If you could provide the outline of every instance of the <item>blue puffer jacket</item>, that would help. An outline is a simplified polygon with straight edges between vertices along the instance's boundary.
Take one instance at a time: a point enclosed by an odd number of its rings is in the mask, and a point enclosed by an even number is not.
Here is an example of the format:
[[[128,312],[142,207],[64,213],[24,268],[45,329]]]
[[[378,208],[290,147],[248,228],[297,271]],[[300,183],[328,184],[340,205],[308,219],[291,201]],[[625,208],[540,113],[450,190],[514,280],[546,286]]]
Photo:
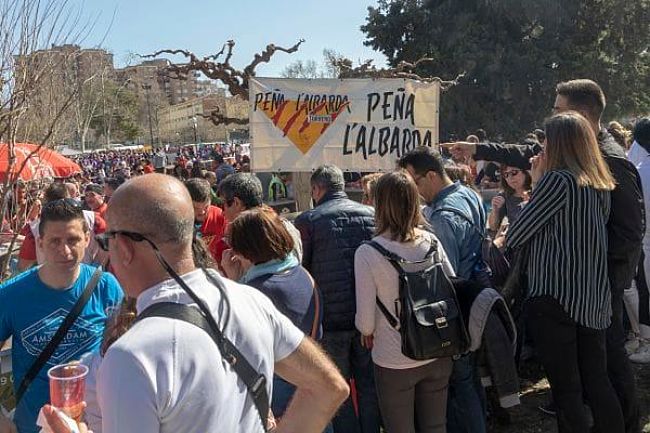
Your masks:
[[[330,332],[355,330],[354,321],[356,309],[354,266],[354,255],[356,250],[363,241],[371,239],[374,234],[374,209],[348,199],[347,195],[342,192],[331,192],[322,198],[315,208],[300,215],[293,224],[300,230],[303,247],[303,265],[313,276],[322,293],[324,303],[323,329]]]

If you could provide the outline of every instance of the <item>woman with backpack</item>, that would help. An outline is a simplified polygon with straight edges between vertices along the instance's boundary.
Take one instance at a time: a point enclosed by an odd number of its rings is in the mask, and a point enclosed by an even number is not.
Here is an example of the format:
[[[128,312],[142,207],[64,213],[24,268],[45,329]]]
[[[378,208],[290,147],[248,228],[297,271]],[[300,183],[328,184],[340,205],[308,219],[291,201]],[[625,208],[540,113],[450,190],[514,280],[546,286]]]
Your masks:
[[[372,356],[375,366],[375,378],[381,414],[387,433],[415,432],[428,433],[446,433],[447,388],[452,369],[452,361],[450,357],[417,361],[402,354],[400,332],[393,327],[378,306],[377,299],[396,317],[395,308],[399,295],[398,272],[378,250],[367,244],[362,244],[355,253],[356,309],[355,325],[362,335],[362,344],[372,350]],[[439,241],[434,234],[419,228],[424,222],[421,212],[417,186],[407,172],[385,173],[377,182],[375,196],[375,212],[376,236],[372,239],[386,250],[408,261],[420,261],[431,253],[440,260],[445,274],[453,277],[454,272]],[[417,271],[432,264],[428,261],[419,265],[405,265],[405,270]]]
[[[595,431],[617,433],[625,431],[620,405],[607,373],[605,333],[611,322],[611,306],[607,264],[607,223],[610,210],[610,192],[615,186],[613,178],[600,152],[595,135],[587,120],[578,113],[567,112],[551,117],[546,124],[546,145],[544,153],[533,158],[532,178],[535,185],[530,200],[507,232],[507,247],[521,251],[526,259],[523,268],[528,289],[525,303],[527,326],[547,375],[556,405],[559,430],[579,433]],[[585,401],[591,408],[594,424],[592,431]]]

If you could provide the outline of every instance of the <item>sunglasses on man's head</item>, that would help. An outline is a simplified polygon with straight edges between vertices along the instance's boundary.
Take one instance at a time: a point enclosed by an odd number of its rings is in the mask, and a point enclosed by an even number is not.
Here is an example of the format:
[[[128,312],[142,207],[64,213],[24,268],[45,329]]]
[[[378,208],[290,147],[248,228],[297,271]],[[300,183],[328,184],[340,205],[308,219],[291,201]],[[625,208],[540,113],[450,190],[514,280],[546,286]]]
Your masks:
[[[60,199],[54,200],[47,203],[43,206],[43,210],[51,209],[62,206],[68,206],[74,208],[76,211],[77,209],[82,210],[83,208],[82,204],[78,200],[71,198],[64,198]]]

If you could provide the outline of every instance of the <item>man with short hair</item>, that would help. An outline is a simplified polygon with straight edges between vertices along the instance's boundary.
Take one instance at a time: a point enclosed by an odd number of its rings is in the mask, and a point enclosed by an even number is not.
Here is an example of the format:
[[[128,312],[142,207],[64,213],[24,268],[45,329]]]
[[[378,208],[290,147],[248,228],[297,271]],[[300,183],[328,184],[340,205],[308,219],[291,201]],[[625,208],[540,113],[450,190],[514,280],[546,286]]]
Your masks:
[[[36,264],[42,264],[45,260],[39,245],[39,231],[40,219],[35,219],[27,224],[22,232],[25,236],[19,252],[18,270],[23,271]],[[83,263],[91,264],[100,262],[102,255],[95,240],[95,236],[104,232],[106,228],[105,220],[95,212],[83,210],[83,215],[87,225],[90,229],[91,237],[82,260]],[[43,196],[43,202],[45,206],[48,203],[60,200],[69,199],[74,200],[69,194],[68,184],[52,183],[45,190]]]
[[[419,192],[426,204],[424,214],[433,231],[440,241],[457,276],[464,279],[475,279],[482,270],[481,252],[482,236],[486,229],[486,214],[480,197],[472,190],[464,186],[459,182],[452,182],[446,173],[444,163],[440,153],[430,147],[422,146],[404,155],[399,161],[399,166],[408,171],[415,181]],[[475,359],[469,354],[455,360],[449,384],[447,416],[447,431],[451,433],[462,433],[466,432],[479,433],[486,431],[486,426],[482,395],[477,387]]]
[[[356,330],[354,321],[356,311],[354,267],[354,253],[361,243],[372,238],[374,234],[374,209],[350,200],[344,191],[345,184],[342,171],[334,165],[324,165],[317,168],[311,176],[311,194],[316,208],[302,213],[294,222],[300,232],[303,246],[303,265],[314,278],[321,291],[323,299],[323,336],[321,343],[328,354],[332,357],[346,379],[354,379],[358,396],[358,408],[359,418],[357,419],[351,400],[347,401],[333,421],[334,433],[379,433],[379,412],[374,380],[373,365],[369,349],[362,345],[360,333]]]
[[[271,396],[271,379],[275,373],[297,387],[295,396],[277,427],[278,432],[321,432],[339,405],[348,396],[348,388],[330,360],[283,315],[279,313],[268,298],[257,290],[223,278],[214,271],[196,269],[192,255],[194,216],[192,199],[183,184],[170,176],[150,174],[132,180],[118,189],[113,196],[107,217],[110,230],[106,232],[103,244],[108,250],[115,273],[131,297],[136,298],[138,314],[160,302],[198,306],[182,285],[188,286],[207,308],[225,336],[239,351],[256,372],[266,377],[265,392]],[[107,350],[99,371],[97,389],[104,433],[145,432],[161,431],[191,433],[218,432],[265,432],[253,400],[239,375],[222,354],[207,332],[192,324],[167,317],[151,317],[139,321]]]
[[[216,179],[217,185],[228,176],[236,172],[231,164],[227,163],[222,155],[217,153],[214,157],[214,163],[216,166],[214,171],[216,175],[217,181]]]
[[[643,236],[645,231],[645,220],[643,208],[643,195],[639,175],[634,165],[626,158],[624,150],[606,129],[601,126],[601,117],[606,105],[606,98],[600,86],[592,80],[578,79],[559,83],[556,88],[556,97],[552,112],[559,113],[569,110],[577,111],[587,119],[597,137],[600,150],[616,182],[616,187],[611,193],[611,211],[607,225],[608,235],[608,274],[612,297],[612,322],[607,332],[607,359],[609,378],[617,393],[623,412],[627,433],[636,433],[640,432],[639,407],[636,394],[635,378],[625,350],[625,333],[623,323],[623,294],[625,289],[629,288],[634,277],[641,253]],[[460,152],[472,156],[477,160],[490,160],[513,166],[528,167],[530,158],[543,150],[542,145],[507,145],[488,143],[473,144],[464,142],[444,144],[455,152]]]
[[[200,178],[191,178],[184,183],[191,197],[194,210],[195,220],[195,231],[198,236],[202,238],[214,259],[217,260],[216,253],[216,248],[219,241],[223,238],[227,222],[221,209],[211,204],[211,189],[208,181]]]
[[[104,188],[100,185],[91,183],[85,187],[84,192],[85,200],[90,210],[98,214],[100,217],[105,218],[106,213],[108,205],[105,202],[104,195]]]
[[[109,203],[111,197],[115,190],[126,181],[126,178],[119,176],[114,177],[106,178],[103,189],[104,199],[105,203]]]
[[[241,213],[247,210],[263,206],[263,193],[262,185],[258,177],[250,173],[236,173],[227,177],[219,184],[218,191],[218,195],[223,201],[224,216],[228,222],[232,221]],[[293,224],[285,219],[282,219],[283,223],[294,240],[294,252],[299,261],[302,261],[302,244],[300,233]],[[216,248],[216,257],[217,263],[221,263],[223,252],[229,248],[226,242],[222,239],[220,243]]]
[[[40,218],[38,243],[43,257],[42,265],[21,274],[0,286],[0,348],[5,340],[12,336],[12,360],[14,379],[14,389],[17,390],[23,378],[49,342],[81,295],[95,271],[94,267],[80,263],[90,240],[90,232],[80,204],[68,199],[49,201],[43,207]],[[82,354],[98,349],[101,342],[106,321],[114,308],[120,304],[123,295],[120,286],[111,274],[103,273],[89,300],[61,343],[30,385],[17,407],[14,419],[19,433],[35,433],[40,430],[36,425],[38,410],[50,400],[47,372],[52,366],[79,359]]]

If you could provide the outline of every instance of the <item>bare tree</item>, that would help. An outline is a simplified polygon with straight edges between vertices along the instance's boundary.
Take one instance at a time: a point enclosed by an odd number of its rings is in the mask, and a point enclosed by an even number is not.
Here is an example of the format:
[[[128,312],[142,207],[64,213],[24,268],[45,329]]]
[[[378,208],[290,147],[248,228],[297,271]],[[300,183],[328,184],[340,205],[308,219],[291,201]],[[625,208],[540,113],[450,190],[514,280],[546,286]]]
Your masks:
[[[187,79],[188,75],[195,72],[199,72],[211,79],[221,81],[227,88],[231,95],[240,97],[247,101],[249,97],[249,79],[255,76],[255,70],[261,63],[268,63],[276,52],[295,53],[305,39],[300,39],[296,44],[289,48],[285,48],[271,43],[260,53],[255,54],[253,60],[242,70],[237,69],[230,64],[235,44],[233,40],[227,41],[218,53],[201,58],[189,50],[175,49],[164,49],[148,55],[142,55],[141,58],[155,58],[164,54],[184,56],[187,62],[176,64],[172,63],[167,68],[167,75],[173,79]],[[227,113],[223,113],[217,109],[202,117],[210,119],[215,125],[230,124],[244,125],[248,123],[248,119],[243,119],[232,117],[228,117]],[[224,61],[219,61],[222,57]]]
[[[21,173],[29,162],[41,148],[48,145],[56,135],[66,112],[72,105],[77,92],[73,92],[65,98],[54,103],[52,99],[39,100],[38,92],[43,87],[51,86],[54,68],[53,62],[43,55],[43,50],[55,45],[82,39],[90,29],[90,24],[82,25],[80,12],[73,9],[67,0],[5,0],[0,3],[0,143],[5,146],[8,156],[8,167],[0,190],[0,224],[8,219],[8,202]],[[39,128],[29,121],[28,111],[36,105],[48,101],[51,105],[47,107],[49,115],[41,119]],[[21,141],[31,141],[37,143],[37,148],[27,156],[21,163],[17,165],[16,143]],[[4,260],[2,267],[2,276],[6,273],[8,260]],[[17,234],[12,238],[8,251],[12,251]],[[16,225],[20,226],[25,221],[18,221]]]

